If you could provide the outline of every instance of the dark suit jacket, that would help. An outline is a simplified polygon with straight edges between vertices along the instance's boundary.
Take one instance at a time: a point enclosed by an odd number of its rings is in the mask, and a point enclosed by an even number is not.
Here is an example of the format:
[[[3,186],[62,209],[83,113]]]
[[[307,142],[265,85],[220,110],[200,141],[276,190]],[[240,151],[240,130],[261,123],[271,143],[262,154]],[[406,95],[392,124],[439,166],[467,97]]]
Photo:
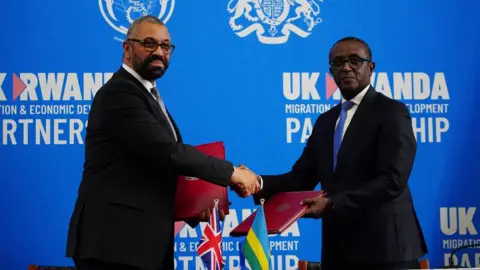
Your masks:
[[[179,142],[175,141],[173,133],[158,103],[138,80],[122,68],[95,94],[89,116],[85,144],[85,161],[83,175],[69,229],[66,256],[71,257],[100,259],[105,261],[147,268],[162,267],[166,269],[173,269],[174,199],[178,174],[198,177],[223,186],[229,185],[233,171],[233,166],[230,162],[207,156],[197,150],[193,146],[182,143],[180,133],[174,123]]]
[[[412,169],[416,152],[416,141],[414,136],[409,112],[404,104],[387,97],[370,87],[356,111],[344,136],[337,160],[337,168],[333,170],[333,151],[334,131],[340,111],[340,105],[319,116],[301,156],[294,165],[290,172],[280,175],[262,176],[264,183],[263,190],[255,196],[256,204],[260,197],[267,198],[278,192],[312,190],[320,181],[322,189],[326,191],[331,199],[333,206],[322,218],[322,262],[327,263],[334,260],[337,262],[370,264],[403,262],[417,259],[428,251],[415,212],[410,191],[407,183]]]

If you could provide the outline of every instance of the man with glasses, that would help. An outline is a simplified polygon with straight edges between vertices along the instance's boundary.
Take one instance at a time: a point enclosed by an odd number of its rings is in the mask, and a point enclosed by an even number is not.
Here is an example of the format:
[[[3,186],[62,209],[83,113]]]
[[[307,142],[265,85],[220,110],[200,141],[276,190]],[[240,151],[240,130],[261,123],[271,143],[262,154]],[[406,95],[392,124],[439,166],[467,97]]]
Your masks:
[[[132,23],[123,46],[123,65],[97,93],[93,101],[89,116],[85,144],[86,149],[83,176],[69,229],[66,255],[73,258],[78,270],[119,270],[130,269],[155,270],[174,269],[174,208],[176,184],[178,175],[186,175],[200,178],[218,185],[241,188],[253,193],[260,187],[255,175],[247,170],[234,167],[231,162],[205,155],[192,146],[183,143],[179,130],[164,104],[154,82],[167,71],[174,48],[167,27],[155,16],[143,16]],[[199,221],[208,219],[208,209],[203,218],[189,223],[193,225]]]
[[[263,189],[253,196],[257,205],[261,197],[267,199],[277,192],[313,190],[320,181],[321,187],[327,194],[328,198],[308,199],[302,203],[310,206],[305,218],[322,218],[322,262],[321,269],[380,269],[384,270],[418,268],[418,261],[428,250],[413,206],[411,193],[408,186],[408,181],[413,165],[416,152],[416,142],[413,131],[409,111],[404,104],[378,93],[369,83],[375,66],[370,48],[363,40],[353,37],[347,37],[335,43],[329,54],[330,71],[342,95],[341,103],[319,116],[302,154],[289,173],[278,175],[263,175],[258,177]]]

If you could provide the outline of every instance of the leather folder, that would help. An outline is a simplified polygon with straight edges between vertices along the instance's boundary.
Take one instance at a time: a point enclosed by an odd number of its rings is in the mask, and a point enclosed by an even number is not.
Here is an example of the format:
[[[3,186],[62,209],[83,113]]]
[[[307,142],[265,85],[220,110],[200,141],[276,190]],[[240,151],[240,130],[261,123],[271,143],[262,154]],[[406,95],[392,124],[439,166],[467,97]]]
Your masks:
[[[269,235],[279,234],[287,229],[296,221],[303,216],[308,209],[309,206],[300,205],[304,199],[316,197],[323,197],[327,195],[321,190],[319,191],[311,191],[285,192],[279,193],[273,196],[263,204],[265,218],[267,229]],[[234,229],[229,234],[234,237],[242,236],[246,236],[253,223],[257,212],[255,211]]]
[[[188,219],[198,218],[207,208],[213,208],[215,199],[219,199],[218,206],[219,210],[223,210],[226,216],[229,212],[228,195],[228,191],[226,187],[219,186],[210,182],[195,177],[185,176],[179,176],[175,198],[175,221],[184,221]],[[225,148],[223,143],[221,141],[194,146],[200,151],[207,155],[216,157],[221,159],[225,159]]]

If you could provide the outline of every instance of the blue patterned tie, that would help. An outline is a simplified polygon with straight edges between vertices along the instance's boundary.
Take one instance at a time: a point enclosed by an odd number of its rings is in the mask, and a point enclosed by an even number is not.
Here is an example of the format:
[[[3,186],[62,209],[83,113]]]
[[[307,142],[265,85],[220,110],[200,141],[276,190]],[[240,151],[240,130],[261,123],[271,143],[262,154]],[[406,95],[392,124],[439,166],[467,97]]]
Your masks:
[[[333,155],[334,169],[335,169],[337,163],[337,159],[338,151],[339,151],[342,140],[342,136],[344,128],[346,118],[348,109],[351,109],[354,104],[354,103],[350,101],[347,101],[343,103],[342,102],[340,116],[339,115],[339,120],[334,136],[334,157]]]

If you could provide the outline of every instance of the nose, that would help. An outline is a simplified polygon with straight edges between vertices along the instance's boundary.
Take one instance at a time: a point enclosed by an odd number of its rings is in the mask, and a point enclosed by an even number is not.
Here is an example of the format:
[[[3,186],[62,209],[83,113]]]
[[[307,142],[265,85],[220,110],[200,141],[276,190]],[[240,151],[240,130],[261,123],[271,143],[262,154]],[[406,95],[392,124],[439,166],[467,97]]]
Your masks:
[[[166,56],[165,55],[165,54],[162,49],[161,46],[157,46],[157,48],[153,51],[150,53],[153,54],[158,55],[162,57]]]
[[[349,72],[347,71],[352,71],[352,69],[349,64],[348,61],[345,61],[342,68],[342,71]]]

